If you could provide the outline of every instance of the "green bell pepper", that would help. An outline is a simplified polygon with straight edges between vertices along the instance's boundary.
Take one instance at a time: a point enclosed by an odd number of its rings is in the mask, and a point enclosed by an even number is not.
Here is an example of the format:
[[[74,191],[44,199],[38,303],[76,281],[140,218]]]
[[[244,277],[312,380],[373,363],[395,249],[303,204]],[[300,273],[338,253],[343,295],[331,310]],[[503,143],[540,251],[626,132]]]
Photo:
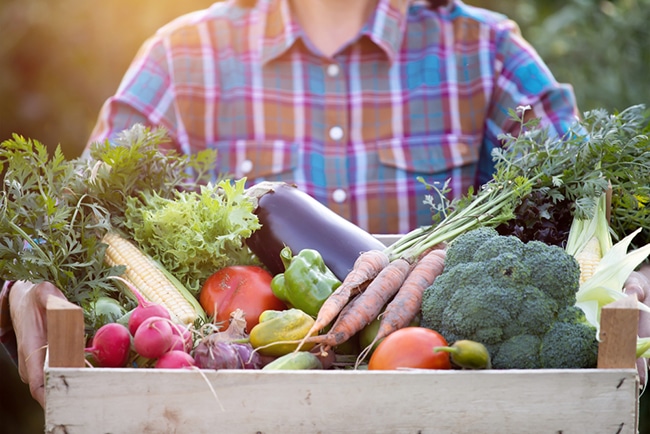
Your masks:
[[[280,255],[286,271],[275,275],[271,282],[271,289],[275,296],[290,306],[299,309],[315,318],[320,308],[324,302],[341,283],[341,282],[325,264],[322,257],[318,251],[311,249],[303,249],[297,255],[293,255],[289,247],[284,247]]]

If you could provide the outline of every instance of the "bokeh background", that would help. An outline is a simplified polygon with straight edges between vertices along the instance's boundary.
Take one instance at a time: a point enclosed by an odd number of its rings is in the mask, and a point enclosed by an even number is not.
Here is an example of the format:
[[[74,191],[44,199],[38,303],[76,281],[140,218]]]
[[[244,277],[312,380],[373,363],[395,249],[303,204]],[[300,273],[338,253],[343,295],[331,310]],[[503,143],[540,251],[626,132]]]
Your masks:
[[[0,142],[15,133],[40,141],[53,150],[59,144],[67,158],[76,158],[85,145],[101,105],[115,90],[140,44],[159,27],[180,14],[208,6],[212,0],[109,0],[101,2],[77,0],[0,0]],[[601,108],[614,112],[639,103],[650,104],[650,0],[485,0],[464,0],[468,4],[486,7],[506,14],[518,22],[525,37],[535,47],[559,80],[573,84],[581,111]],[[16,368],[0,348],[0,433],[30,434],[43,432],[44,421],[42,409],[31,399],[27,387],[19,381]],[[642,397],[640,433],[650,432],[648,394]]]

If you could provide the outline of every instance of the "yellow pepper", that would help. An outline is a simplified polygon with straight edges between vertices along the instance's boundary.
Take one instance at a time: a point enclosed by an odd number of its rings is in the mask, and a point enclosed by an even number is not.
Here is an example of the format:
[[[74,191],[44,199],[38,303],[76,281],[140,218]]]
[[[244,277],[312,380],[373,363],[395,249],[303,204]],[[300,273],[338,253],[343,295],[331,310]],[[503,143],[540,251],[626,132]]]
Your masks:
[[[289,353],[293,351],[297,348],[299,341],[305,337],[314,323],[314,318],[299,309],[294,308],[280,311],[270,310],[266,310],[260,315],[258,324],[254,326],[249,335],[250,343],[260,354],[268,356],[281,356]],[[313,348],[314,344],[305,344],[300,349],[307,351]]]

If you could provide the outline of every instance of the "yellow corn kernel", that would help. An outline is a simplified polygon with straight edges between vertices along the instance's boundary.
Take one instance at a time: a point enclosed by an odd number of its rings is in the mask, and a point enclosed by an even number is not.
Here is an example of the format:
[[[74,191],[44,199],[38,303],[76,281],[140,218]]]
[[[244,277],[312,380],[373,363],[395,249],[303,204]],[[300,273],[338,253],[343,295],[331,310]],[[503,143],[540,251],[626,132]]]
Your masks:
[[[582,284],[594,275],[596,268],[602,258],[602,252],[599,241],[597,237],[592,237],[581,251],[574,256],[580,267],[580,284]]]
[[[173,319],[186,324],[191,324],[198,318],[199,314],[196,309],[181,293],[183,288],[179,288],[180,282],[172,282],[165,274],[159,265],[132,243],[119,235],[111,232],[104,235],[103,242],[108,245],[105,256],[106,263],[111,266],[122,265],[127,266],[123,277],[135,286],[138,291],[149,301],[163,305],[170,313]]]

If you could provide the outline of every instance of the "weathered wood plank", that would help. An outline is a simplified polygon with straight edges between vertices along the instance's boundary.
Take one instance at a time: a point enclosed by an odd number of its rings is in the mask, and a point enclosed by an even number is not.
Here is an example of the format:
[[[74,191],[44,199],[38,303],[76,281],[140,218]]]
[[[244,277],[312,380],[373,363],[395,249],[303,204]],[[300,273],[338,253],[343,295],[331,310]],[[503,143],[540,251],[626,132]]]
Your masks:
[[[636,347],[639,316],[637,296],[628,296],[602,307],[600,322],[600,340],[598,354],[598,368],[608,369],[613,368],[634,368],[636,364]]]
[[[378,433],[558,433],[567,434],[636,433],[638,384],[636,370],[423,371],[379,372],[357,371],[294,371],[276,372],[244,371],[177,371],[146,369],[81,369],[49,368],[47,372],[46,431],[53,433],[170,433],[174,432],[211,433],[300,433],[323,432]]]
[[[83,367],[85,363],[84,352],[84,322],[82,309],[78,306],[60,298],[50,296],[47,301],[46,312],[47,317],[48,361],[50,367]]]

